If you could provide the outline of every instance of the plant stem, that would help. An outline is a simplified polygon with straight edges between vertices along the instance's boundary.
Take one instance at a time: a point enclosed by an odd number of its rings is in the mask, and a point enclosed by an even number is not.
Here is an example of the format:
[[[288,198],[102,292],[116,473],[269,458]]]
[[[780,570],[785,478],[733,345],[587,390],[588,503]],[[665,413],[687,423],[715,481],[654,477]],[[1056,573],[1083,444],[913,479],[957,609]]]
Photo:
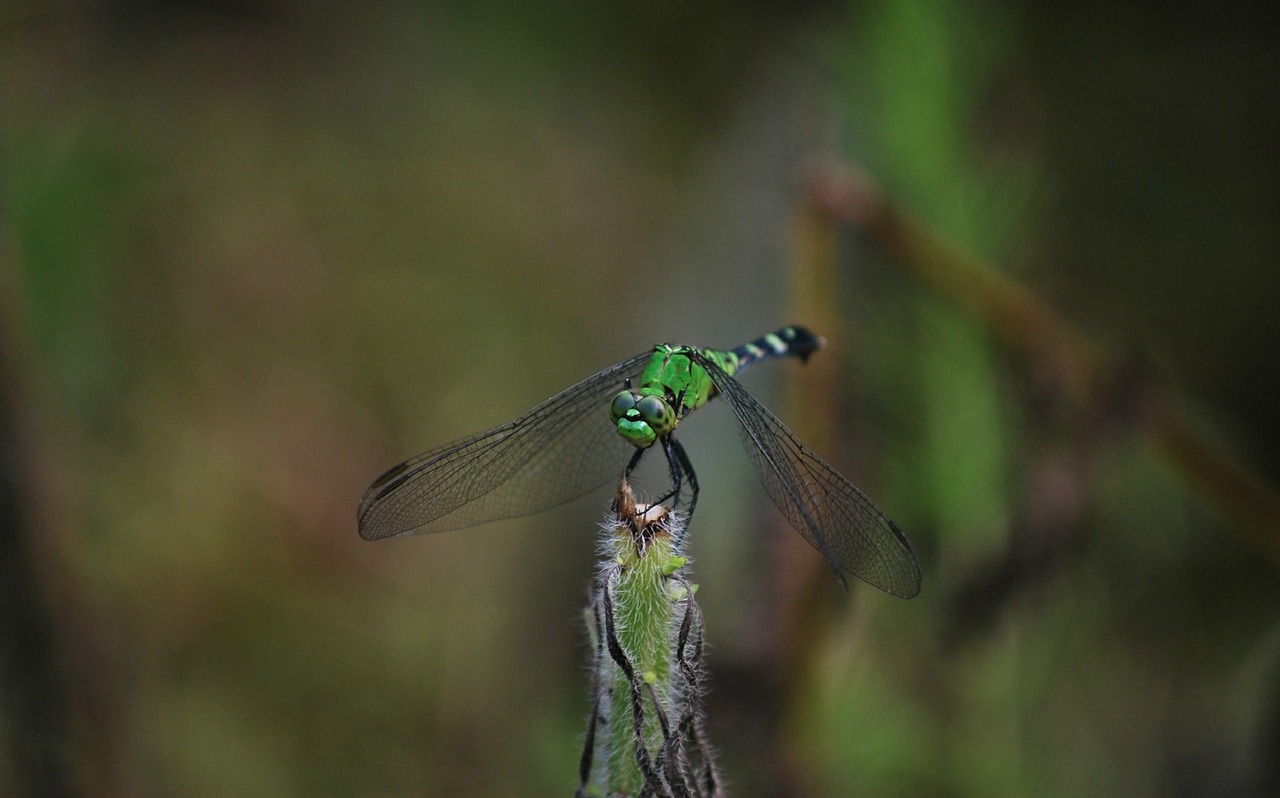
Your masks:
[[[582,762],[580,795],[635,796],[721,796],[702,728],[701,707],[702,622],[694,598],[694,588],[681,573],[688,561],[682,554],[685,520],[680,513],[661,505],[638,505],[624,475],[611,513],[602,527],[602,562],[588,616],[595,649],[593,708]],[[700,765],[695,775],[684,745],[692,739]]]

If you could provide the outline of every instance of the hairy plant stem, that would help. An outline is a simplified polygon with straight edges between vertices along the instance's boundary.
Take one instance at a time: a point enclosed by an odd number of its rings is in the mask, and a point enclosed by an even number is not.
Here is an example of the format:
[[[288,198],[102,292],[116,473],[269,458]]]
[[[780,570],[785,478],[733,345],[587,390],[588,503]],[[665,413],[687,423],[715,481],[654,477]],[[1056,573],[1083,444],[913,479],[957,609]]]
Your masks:
[[[685,520],[681,513],[660,505],[638,505],[625,476],[620,480],[617,498],[602,530],[602,560],[587,617],[594,645],[592,710],[581,760],[579,796],[669,796],[673,798],[722,796],[703,730],[701,703],[703,691],[701,654],[703,646],[701,615],[694,600],[695,587],[681,574],[688,561],[682,554]]]

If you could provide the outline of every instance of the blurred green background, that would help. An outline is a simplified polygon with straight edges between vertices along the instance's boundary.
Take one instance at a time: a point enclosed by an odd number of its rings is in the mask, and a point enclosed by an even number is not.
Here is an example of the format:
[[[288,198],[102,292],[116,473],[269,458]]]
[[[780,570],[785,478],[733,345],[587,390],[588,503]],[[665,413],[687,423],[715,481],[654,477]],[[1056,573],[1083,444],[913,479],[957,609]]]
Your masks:
[[[399,459],[508,419],[592,372],[661,340],[729,347],[792,320],[793,223],[808,169],[842,159],[863,166],[894,198],[959,245],[996,262],[1118,352],[1134,355],[1171,384],[1176,403],[1272,486],[1280,480],[1280,325],[1277,34],[1241,9],[990,2],[770,3],[369,3],[136,2],[7,4],[0,8],[0,379],[4,392],[0,795],[571,795],[588,704],[582,614],[605,495],[539,516],[450,534],[366,544],[355,535],[355,505],[368,482]],[[728,420],[711,412],[683,437],[704,483],[693,547],[711,648],[710,733],[732,796],[1268,795],[1280,793],[1280,581],[1271,560],[1166,469],[1121,419],[1083,419],[983,328],[847,231],[838,303],[851,339],[831,344],[845,371],[852,440],[809,440],[880,501],[913,538],[925,569],[925,592],[911,603],[824,582],[822,634],[783,714],[757,693],[773,641],[761,632],[773,605],[772,524]],[[779,390],[801,372],[791,363],[747,375],[746,384],[791,421],[805,409]]]

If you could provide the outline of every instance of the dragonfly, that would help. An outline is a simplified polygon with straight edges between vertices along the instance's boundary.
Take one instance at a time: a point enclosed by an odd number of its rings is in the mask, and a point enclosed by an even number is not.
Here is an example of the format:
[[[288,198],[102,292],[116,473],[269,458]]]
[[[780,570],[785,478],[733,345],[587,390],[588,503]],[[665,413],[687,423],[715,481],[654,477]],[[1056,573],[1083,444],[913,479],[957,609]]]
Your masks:
[[[662,498],[678,504],[684,487],[690,488],[689,516],[696,505],[699,489],[692,462],[674,433],[688,415],[719,397],[734,413],[746,452],[765,492],[796,531],[823,556],[840,583],[847,588],[846,572],[896,597],[911,598],[920,591],[921,578],[918,560],[906,535],[869,497],[809,448],[734,377],[756,362],[789,356],[805,361],[825,342],[803,326],[788,326],[728,351],[665,343],[612,365],[557,394],[512,421],[414,457],[387,470],[366,491],[358,508],[358,530],[365,540],[448,531],[545,510],[584,495],[619,477],[619,465],[628,477],[646,452],[657,448],[665,454],[673,489]]]

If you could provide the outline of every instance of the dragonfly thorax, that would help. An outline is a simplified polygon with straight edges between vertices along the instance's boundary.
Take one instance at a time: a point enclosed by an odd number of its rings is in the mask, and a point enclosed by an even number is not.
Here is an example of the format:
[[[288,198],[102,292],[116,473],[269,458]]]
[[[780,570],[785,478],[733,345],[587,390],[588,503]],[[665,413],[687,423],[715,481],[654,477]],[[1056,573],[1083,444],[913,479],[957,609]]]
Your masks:
[[[664,396],[653,394],[643,394],[627,389],[616,394],[611,403],[610,412],[620,435],[638,448],[648,448],[660,438],[674,430],[678,422],[678,415],[671,403]]]

